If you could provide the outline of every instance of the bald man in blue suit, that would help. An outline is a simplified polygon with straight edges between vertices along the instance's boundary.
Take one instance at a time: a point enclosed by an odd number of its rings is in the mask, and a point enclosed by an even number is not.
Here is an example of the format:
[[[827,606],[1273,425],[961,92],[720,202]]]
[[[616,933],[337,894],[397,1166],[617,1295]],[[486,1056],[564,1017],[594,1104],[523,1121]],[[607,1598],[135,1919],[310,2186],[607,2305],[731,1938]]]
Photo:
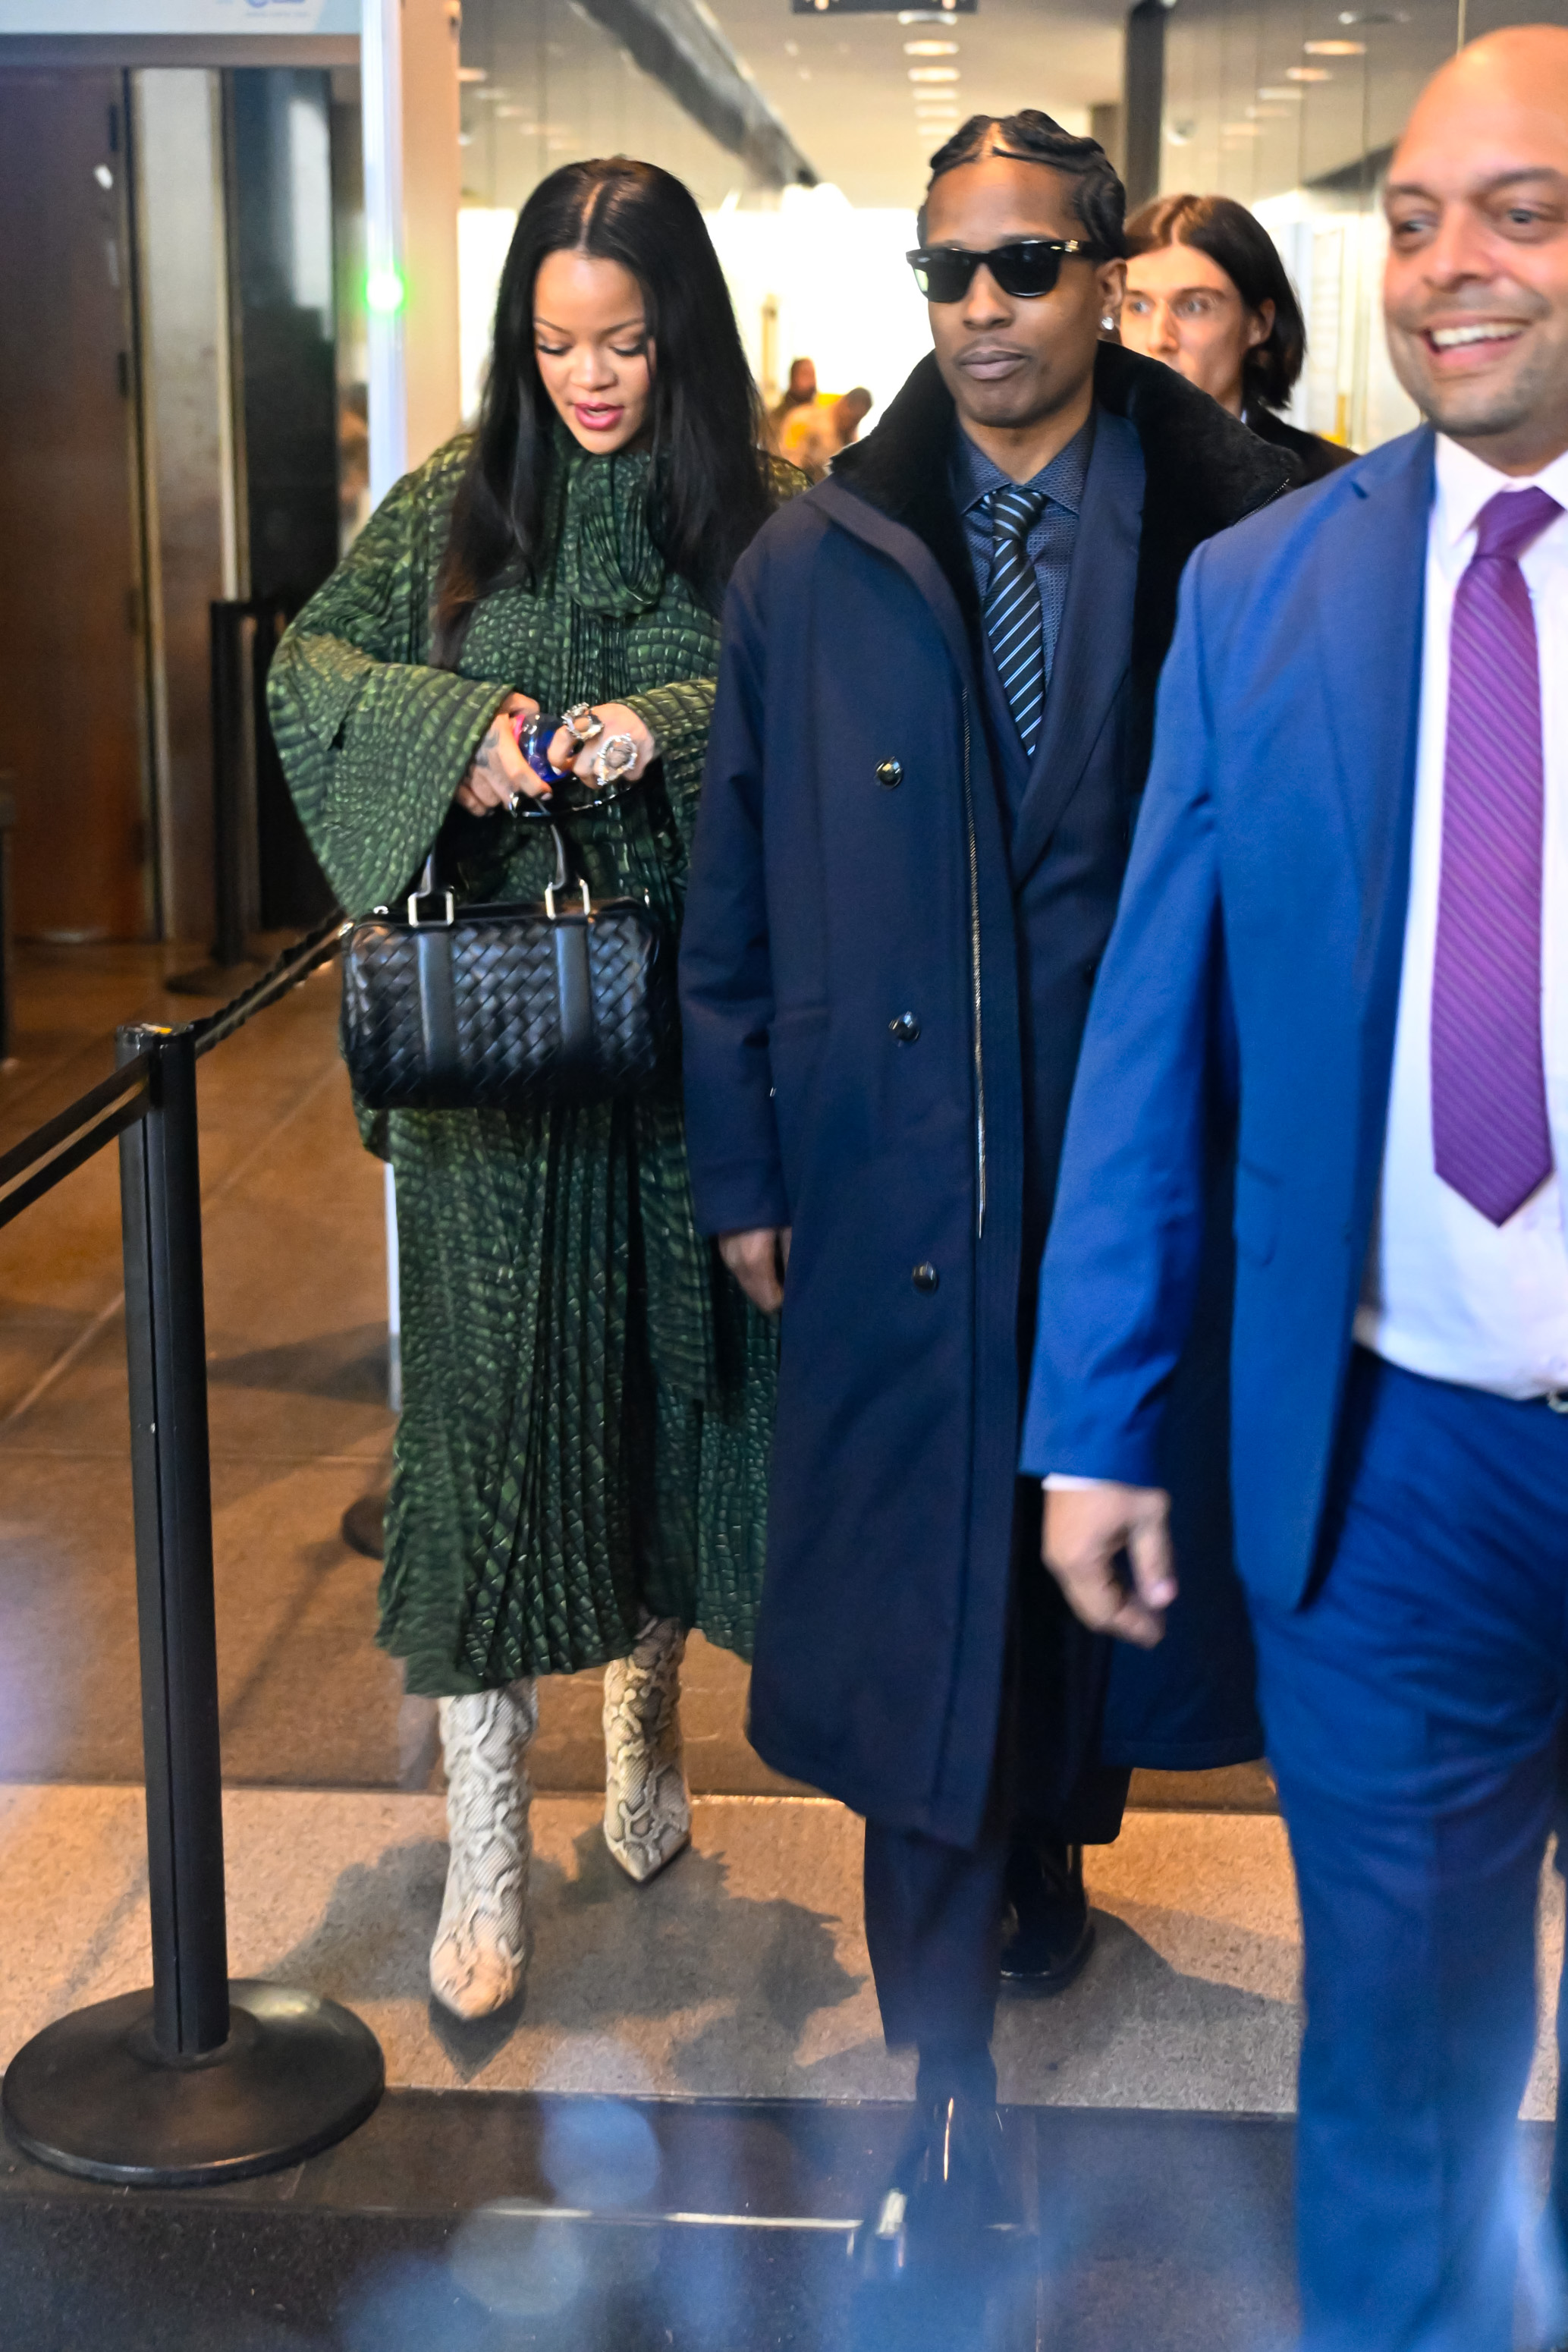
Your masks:
[[[1159,703],[1155,757],[1124,895],[1089,1019],[1042,1284],[1023,1466],[1047,1479],[1046,1558],[1084,1622],[1148,1645],[1178,1600],[1155,1462],[1164,1399],[1188,1322],[1204,1219],[1206,1105],[1228,1087],[1237,1123],[1232,1480],[1237,1545],[1258,1647],[1260,1704],[1301,1891],[1307,2020],[1299,2101],[1299,2240],[1308,2352],[1510,2352],[1519,2206],[1512,2187],[1514,2126],[1533,2047],[1536,1884],[1560,1801],[1560,1747],[1568,1713],[1568,30],[1533,26],[1491,36],[1450,61],[1420,100],[1389,172],[1386,309],[1394,362],[1429,425],[1202,547],[1189,566]]]

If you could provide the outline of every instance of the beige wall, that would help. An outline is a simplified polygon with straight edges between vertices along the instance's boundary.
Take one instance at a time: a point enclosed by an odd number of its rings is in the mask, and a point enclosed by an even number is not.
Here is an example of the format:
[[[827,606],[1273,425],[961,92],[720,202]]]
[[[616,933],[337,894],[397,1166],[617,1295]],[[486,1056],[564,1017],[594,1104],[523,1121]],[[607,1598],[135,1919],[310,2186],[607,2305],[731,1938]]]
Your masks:
[[[163,935],[192,940],[208,937],[214,922],[209,647],[209,604],[238,593],[219,77],[209,69],[141,70],[132,76],[139,239],[140,351],[142,389],[143,482],[153,751]]]
[[[456,430],[461,420],[457,218],[461,195],[460,121],[458,72],[461,11],[458,0],[403,0],[402,78],[404,194],[404,360],[407,409],[407,464],[413,467]]]

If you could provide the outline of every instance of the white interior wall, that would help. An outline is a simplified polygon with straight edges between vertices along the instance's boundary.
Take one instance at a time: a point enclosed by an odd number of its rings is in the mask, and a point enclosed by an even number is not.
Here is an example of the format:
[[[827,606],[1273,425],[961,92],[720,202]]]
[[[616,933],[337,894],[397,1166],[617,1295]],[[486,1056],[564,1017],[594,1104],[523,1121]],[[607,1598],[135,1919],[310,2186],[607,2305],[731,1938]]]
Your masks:
[[[795,355],[812,356],[822,389],[838,393],[863,383],[880,406],[890,399],[930,345],[925,310],[904,257],[915,242],[914,211],[852,207],[837,187],[788,190],[766,209],[729,202],[706,216],[729,284],[748,358],[759,382],[764,374],[764,311],[776,306],[775,364],[781,377]],[[476,410],[489,344],[497,287],[516,220],[512,212],[468,206],[459,217],[463,410],[470,419]]]
[[[213,921],[211,741],[207,616],[211,601],[240,593],[227,306],[227,259],[219,77],[211,69],[141,69],[132,78],[137,178],[139,341],[141,383],[152,732],[162,927],[166,937],[192,940],[205,937]]]
[[[1367,450],[1414,427],[1419,414],[1394,373],[1382,320],[1381,283],[1387,233],[1380,201],[1365,207],[1298,189],[1257,203],[1252,208],[1274,238],[1296,287],[1308,330],[1308,359],[1289,414],[1293,421],[1314,432],[1348,440],[1356,449]]]

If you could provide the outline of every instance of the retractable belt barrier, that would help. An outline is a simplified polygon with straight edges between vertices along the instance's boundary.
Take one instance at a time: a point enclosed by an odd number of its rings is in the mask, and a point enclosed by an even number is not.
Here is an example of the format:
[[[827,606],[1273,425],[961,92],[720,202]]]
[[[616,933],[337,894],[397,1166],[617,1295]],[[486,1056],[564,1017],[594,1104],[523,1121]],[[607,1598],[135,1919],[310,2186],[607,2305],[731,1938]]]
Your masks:
[[[228,1979],[195,1067],[197,1060],[337,952],[349,925],[338,915],[285,951],[255,984],[205,1019],[171,1028],[132,1024],[117,1031],[117,1070],[0,1158],[0,1224],[5,1224],[119,1136],[153,1983],[149,1988],[75,2011],[47,2027],[16,2053],[5,2075],[0,2108],[12,2138],[30,2155],[73,2174],[123,2183],[170,2187],[251,2175],[294,2163],[346,2136],[374,2109],[385,2084],[382,2050],[368,2028],[346,2008],[305,1991]]]

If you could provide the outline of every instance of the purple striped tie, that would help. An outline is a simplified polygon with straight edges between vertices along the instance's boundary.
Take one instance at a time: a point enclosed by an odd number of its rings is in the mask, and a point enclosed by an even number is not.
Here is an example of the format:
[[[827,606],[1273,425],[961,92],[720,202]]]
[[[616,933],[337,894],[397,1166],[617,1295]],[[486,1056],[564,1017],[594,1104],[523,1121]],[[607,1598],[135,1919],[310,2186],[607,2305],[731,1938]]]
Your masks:
[[[1451,631],[1439,899],[1432,1004],[1430,1077],[1435,1166],[1437,1175],[1497,1226],[1507,1221],[1551,1174],[1554,1159],[1546,1101],[1542,1030],[1544,792],[1542,703],[1534,614],[1518,558],[1563,509],[1544,490],[1534,488],[1494,495],[1479,515],[1475,551],[1456,592]]]

